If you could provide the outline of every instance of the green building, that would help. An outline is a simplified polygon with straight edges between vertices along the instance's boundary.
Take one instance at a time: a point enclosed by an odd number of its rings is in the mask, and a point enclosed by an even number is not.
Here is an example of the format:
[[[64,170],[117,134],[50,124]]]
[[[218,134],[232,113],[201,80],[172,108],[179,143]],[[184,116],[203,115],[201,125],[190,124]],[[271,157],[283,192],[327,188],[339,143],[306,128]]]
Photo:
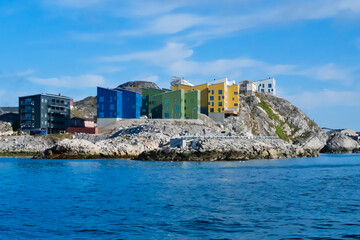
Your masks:
[[[150,118],[177,119],[198,119],[200,112],[200,91],[196,90],[191,92],[185,93],[183,89],[173,91],[164,89],[163,90],[147,88],[143,90],[143,107],[142,114],[146,115]]]

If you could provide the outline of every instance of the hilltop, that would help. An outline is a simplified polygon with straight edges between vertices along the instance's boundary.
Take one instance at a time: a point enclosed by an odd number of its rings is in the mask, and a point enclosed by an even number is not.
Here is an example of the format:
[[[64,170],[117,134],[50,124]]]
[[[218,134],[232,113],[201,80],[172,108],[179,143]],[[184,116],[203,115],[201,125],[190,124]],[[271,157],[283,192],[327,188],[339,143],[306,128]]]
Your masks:
[[[118,86],[117,89],[123,89],[136,92],[140,94],[142,94],[142,89],[145,88],[151,88],[160,89],[157,84],[153,83],[154,82],[144,81],[131,81],[127,82]]]

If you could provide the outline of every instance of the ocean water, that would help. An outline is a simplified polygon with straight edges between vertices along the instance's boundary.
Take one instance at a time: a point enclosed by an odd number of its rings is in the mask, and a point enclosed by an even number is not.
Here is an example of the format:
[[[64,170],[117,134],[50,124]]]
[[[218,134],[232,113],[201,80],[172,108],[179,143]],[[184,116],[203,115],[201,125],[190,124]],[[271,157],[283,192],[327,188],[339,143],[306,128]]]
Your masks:
[[[40,160],[5,158],[0,158],[0,239],[360,239],[360,155],[323,155],[318,158],[274,160],[261,160],[242,162],[147,162],[124,160]]]

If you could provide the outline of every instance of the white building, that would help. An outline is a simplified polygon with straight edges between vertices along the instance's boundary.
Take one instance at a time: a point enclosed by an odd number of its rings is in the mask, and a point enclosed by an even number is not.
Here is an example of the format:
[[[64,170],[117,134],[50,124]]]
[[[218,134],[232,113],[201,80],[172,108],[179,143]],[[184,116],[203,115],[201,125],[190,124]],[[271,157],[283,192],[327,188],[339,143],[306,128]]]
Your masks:
[[[240,94],[253,94],[257,91],[257,87],[255,82],[247,80],[244,80],[239,82]]]
[[[177,77],[173,76],[175,77],[172,77],[171,86],[178,86],[180,83],[180,85],[195,86],[183,78]]]
[[[269,93],[275,95],[276,95],[276,80],[273,78],[267,78],[269,79],[260,80],[255,82],[257,86],[257,91],[260,92],[265,93]]]

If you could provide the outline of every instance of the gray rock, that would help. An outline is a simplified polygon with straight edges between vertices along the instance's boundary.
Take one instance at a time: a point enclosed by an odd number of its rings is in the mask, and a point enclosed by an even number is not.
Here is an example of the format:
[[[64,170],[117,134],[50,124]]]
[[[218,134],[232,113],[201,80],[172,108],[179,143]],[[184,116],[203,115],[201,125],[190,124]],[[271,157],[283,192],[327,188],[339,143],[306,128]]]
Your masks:
[[[341,133],[336,133],[332,134],[327,142],[326,146],[321,150],[321,152],[326,153],[348,153],[359,152],[360,150],[360,144],[356,141],[349,137]]]

